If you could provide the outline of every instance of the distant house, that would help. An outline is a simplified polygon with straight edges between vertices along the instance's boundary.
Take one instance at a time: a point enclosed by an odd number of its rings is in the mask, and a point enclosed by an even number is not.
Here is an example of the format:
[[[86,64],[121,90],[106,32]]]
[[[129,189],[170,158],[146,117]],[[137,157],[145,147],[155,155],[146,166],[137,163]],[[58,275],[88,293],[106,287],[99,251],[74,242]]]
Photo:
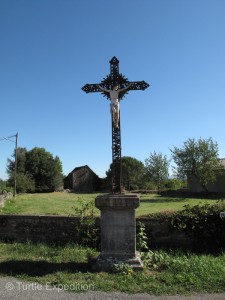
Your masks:
[[[97,176],[86,164],[85,166],[77,167],[71,172],[68,175],[64,180],[64,188],[67,189],[71,189],[75,191],[76,192],[90,192],[99,191],[101,187],[101,183],[102,179]]]
[[[210,182],[207,184],[207,188],[209,192],[221,193],[225,193],[225,169],[224,169],[217,175],[216,180],[214,183]],[[191,175],[188,175],[187,178],[187,186],[190,191],[195,192],[203,192],[204,190],[202,186],[196,178]],[[221,159],[221,164],[224,168],[225,166],[225,159]]]

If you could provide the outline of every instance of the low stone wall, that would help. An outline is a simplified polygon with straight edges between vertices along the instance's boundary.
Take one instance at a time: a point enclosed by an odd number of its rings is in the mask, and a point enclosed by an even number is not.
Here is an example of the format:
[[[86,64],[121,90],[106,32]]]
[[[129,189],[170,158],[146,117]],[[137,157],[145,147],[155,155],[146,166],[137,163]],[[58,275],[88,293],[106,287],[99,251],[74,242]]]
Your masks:
[[[143,218],[138,218],[136,219],[137,223],[137,225],[139,221],[143,223],[145,225],[145,229],[148,239],[148,245],[150,249],[161,248],[180,248],[191,249],[193,245],[193,241],[183,232],[176,230],[171,230],[170,226],[166,220],[161,220],[145,217],[141,217]]]
[[[29,240],[35,242],[41,241],[44,242],[65,243],[69,242],[80,243],[77,239],[77,231],[80,225],[78,218],[74,217],[60,216],[40,216],[18,215],[0,215],[0,240],[7,241],[16,241],[20,242]],[[150,219],[148,218],[137,218],[137,225],[139,221],[145,224],[146,231],[148,238],[148,243],[151,248],[163,247],[172,248],[176,247],[183,248],[191,247],[191,242],[184,233],[170,231],[168,223]],[[97,218],[96,222],[99,227],[100,223]]]
[[[79,225],[78,219],[74,217],[60,216],[45,216],[23,215],[0,215],[0,239],[7,241],[26,241],[28,240],[36,242],[38,241],[49,242],[76,242],[76,229]]]
[[[0,196],[0,207],[3,207],[5,202],[7,201],[5,200],[12,198],[12,196],[13,196],[11,192],[3,191],[3,192]]]

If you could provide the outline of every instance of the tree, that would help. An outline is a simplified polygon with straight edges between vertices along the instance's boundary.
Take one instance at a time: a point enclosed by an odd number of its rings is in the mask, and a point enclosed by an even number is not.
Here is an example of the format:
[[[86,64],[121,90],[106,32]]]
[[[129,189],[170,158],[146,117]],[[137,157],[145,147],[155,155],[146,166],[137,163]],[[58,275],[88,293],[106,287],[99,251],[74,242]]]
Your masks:
[[[51,153],[48,152],[43,148],[36,147],[28,152],[25,148],[18,148],[17,151],[18,160],[17,161],[17,192],[32,192],[34,191],[39,192],[50,191],[54,191],[63,186],[62,164],[58,156],[54,158]],[[9,182],[13,183],[14,173],[14,168],[15,164],[14,160],[8,159],[7,171],[9,175]]]
[[[140,161],[135,158],[127,156],[123,156],[121,160],[122,160],[122,185],[128,190],[136,189],[145,187],[145,178],[146,170],[144,164]],[[112,164],[111,164],[109,169],[106,173],[107,177],[107,183],[111,182],[112,178]]]
[[[222,167],[219,160],[218,155],[218,144],[211,139],[213,138],[205,139],[201,139],[201,138],[197,140],[189,138],[184,144],[182,148],[175,147],[171,150],[173,159],[176,164],[175,171],[179,177],[184,178],[188,175],[195,177],[199,182],[202,186],[207,193],[207,184],[210,182],[215,182],[216,176]]]
[[[17,173],[25,173],[25,165],[27,149],[26,148],[22,148],[18,147],[17,150]],[[15,150],[12,156],[13,158],[13,160],[9,159],[7,160],[8,162],[7,168],[7,172],[11,178],[12,175],[13,177],[15,165]]]
[[[144,184],[143,180],[146,173],[146,170],[143,163],[135,158],[134,158],[126,156],[122,157],[122,183],[128,191],[129,190],[137,188],[144,188],[143,184]]]
[[[156,185],[158,190],[162,187],[166,179],[167,181],[169,174],[169,169],[170,161],[167,159],[166,154],[164,157],[161,152],[157,154],[154,150],[154,153],[150,153],[150,157],[145,160],[145,165],[148,171],[148,174],[151,181]]]
[[[35,190],[35,183],[30,174],[26,171],[26,167],[25,162],[26,164],[26,159],[27,149],[25,148],[19,148],[21,147],[17,148],[17,176],[16,174],[17,180],[17,186],[16,188],[18,193],[30,192],[34,192]],[[12,154],[13,160],[9,159],[8,158],[7,172],[9,176],[8,184],[11,186],[15,185],[14,184],[14,178],[15,158],[15,151],[13,155]]]
[[[35,182],[30,175],[21,173],[17,173],[17,188],[16,188],[18,193],[34,192],[35,190]],[[12,182],[9,183],[12,184]]]
[[[7,182],[5,181],[0,178],[0,194],[5,190],[7,190]]]
[[[54,162],[52,168],[52,179],[51,184],[54,189],[55,190],[63,188],[63,179],[62,168],[62,164],[58,156],[57,155],[54,159]]]
[[[53,191],[62,186],[62,165],[58,157],[53,158],[52,153],[48,152],[43,148],[36,147],[28,152],[26,156],[26,169],[32,176],[35,182],[35,190],[38,192]]]

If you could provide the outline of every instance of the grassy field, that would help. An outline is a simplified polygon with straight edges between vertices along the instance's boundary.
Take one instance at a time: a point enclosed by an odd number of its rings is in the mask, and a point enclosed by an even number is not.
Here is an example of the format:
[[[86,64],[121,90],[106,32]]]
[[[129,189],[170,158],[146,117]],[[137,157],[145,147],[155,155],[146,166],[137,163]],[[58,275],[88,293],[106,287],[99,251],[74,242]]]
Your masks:
[[[17,195],[15,199],[10,199],[0,211],[1,213],[10,214],[47,215],[74,215],[74,208],[80,206],[80,201],[89,202],[94,200],[98,194],[86,194],[64,193],[57,192],[57,193],[28,194]],[[184,205],[188,204],[193,205],[201,203],[206,203],[213,204],[217,201],[214,199],[201,199],[181,197],[172,197],[162,196],[155,194],[146,194],[144,195],[140,195],[140,207],[136,211],[136,216],[142,216],[157,212],[164,211],[174,211],[182,209]],[[99,212],[96,208],[95,211],[96,215],[99,215]]]
[[[145,253],[143,259],[145,267],[143,271],[136,272],[125,266],[118,271],[110,273],[93,271],[91,261],[100,254],[94,249],[73,244],[57,245],[48,245],[41,243],[34,244],[30,243],[8,243],[0,242],[0,276],[13,276],[19,279],[50,286],[54,288],[70,290],[74,292],[95,291],[118,291],[130,293],[146,293],[158,295],[167,294],[173,295],[177,294],[204,293],[225,292],[225,252],[215,255],[207,255],[188,253],[177,251],[165,251],[161,250]],[[7,202],[2,210],[3,213],[44,215],[48,214],[67,215],[73,215],[75,211],[74,207],[79,207],[81,201],[87,202],[94,201],[97,194],[50,193],[52,194],[29,194],[19,195],[14,199]],[[137,211],[137,215],[147,215],[152,212],[180,210],[186,204],[195,205],[199,203],[216,203],[215,199],[201,199],[177,197],[169,197],[151,194],[140,196],[141,204]]]
[[[10,201],[7,201],[3,209],[2,208],[2,213],[11,214],[18,214],[39,215],[74,215],[74,207],[78,207],[80,205],[80,201],[88,202],[93,201],[98,194],[81,194],[54,192],[56,193],[25,194],[17,195],[15,199],[11,199]],[[96,214],[98,213],[96,208]]]
[[[198,292],[205,293],[220,292],[225,291],[225,270],[224,266],[225,260],[225,254],[221,254],[216,257],[209,255],[198,255],[187,253],[177,252],[167,252],[161,251],[149,252],[149,256],[143,271],[135,272],[130,269],[123,270],[119,273],[93,272],[87,258],[99,255],[96,251],[92,249],[79,246],[73,244],[62,246],[51,246],[43,244],[19,243],[0,243],[0,276],[13,276],[19,279],[38,283],[56,288],[61,288],[70,289],[75,292],[83,292],[89,290],[100,291],[119,291],[131,293],[141,293],[141,292],[158,295],[163,294],[185,294]],[[86,288],[82,291],[82,286]]]

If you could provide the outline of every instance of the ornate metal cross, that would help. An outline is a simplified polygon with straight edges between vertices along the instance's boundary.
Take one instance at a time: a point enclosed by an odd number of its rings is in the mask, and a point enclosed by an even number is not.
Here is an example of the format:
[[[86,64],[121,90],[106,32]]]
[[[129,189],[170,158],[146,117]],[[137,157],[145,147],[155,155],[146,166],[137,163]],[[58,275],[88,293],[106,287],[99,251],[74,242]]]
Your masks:
[[[144,90],[149,87],[149,84],[144,81],[129,82],[127,78],[120,73],[119,72],[119,60],[114,56],[110,61],[110,74],[105,77],[99,84],[87,84],[81,88],[87,93],[94,92],[100,92],[111,101],[111,105],[112,105],[114,100],[118,100],[117,104],[119,108],[118,102],[127,94],[129,90]],[[112,193],[121,193],[122,191],[121,178],[122,174],[121,163],[121,141],[120,118],[120,111],[118,108],[117,115],[117,121],[115,122],[114,118],[114,114],[112,111],[112,106],[111,106],[112,118]],[[118,96],[116,97],[119,99],[114,99],[113,92],[114,90],[117,91]]]

